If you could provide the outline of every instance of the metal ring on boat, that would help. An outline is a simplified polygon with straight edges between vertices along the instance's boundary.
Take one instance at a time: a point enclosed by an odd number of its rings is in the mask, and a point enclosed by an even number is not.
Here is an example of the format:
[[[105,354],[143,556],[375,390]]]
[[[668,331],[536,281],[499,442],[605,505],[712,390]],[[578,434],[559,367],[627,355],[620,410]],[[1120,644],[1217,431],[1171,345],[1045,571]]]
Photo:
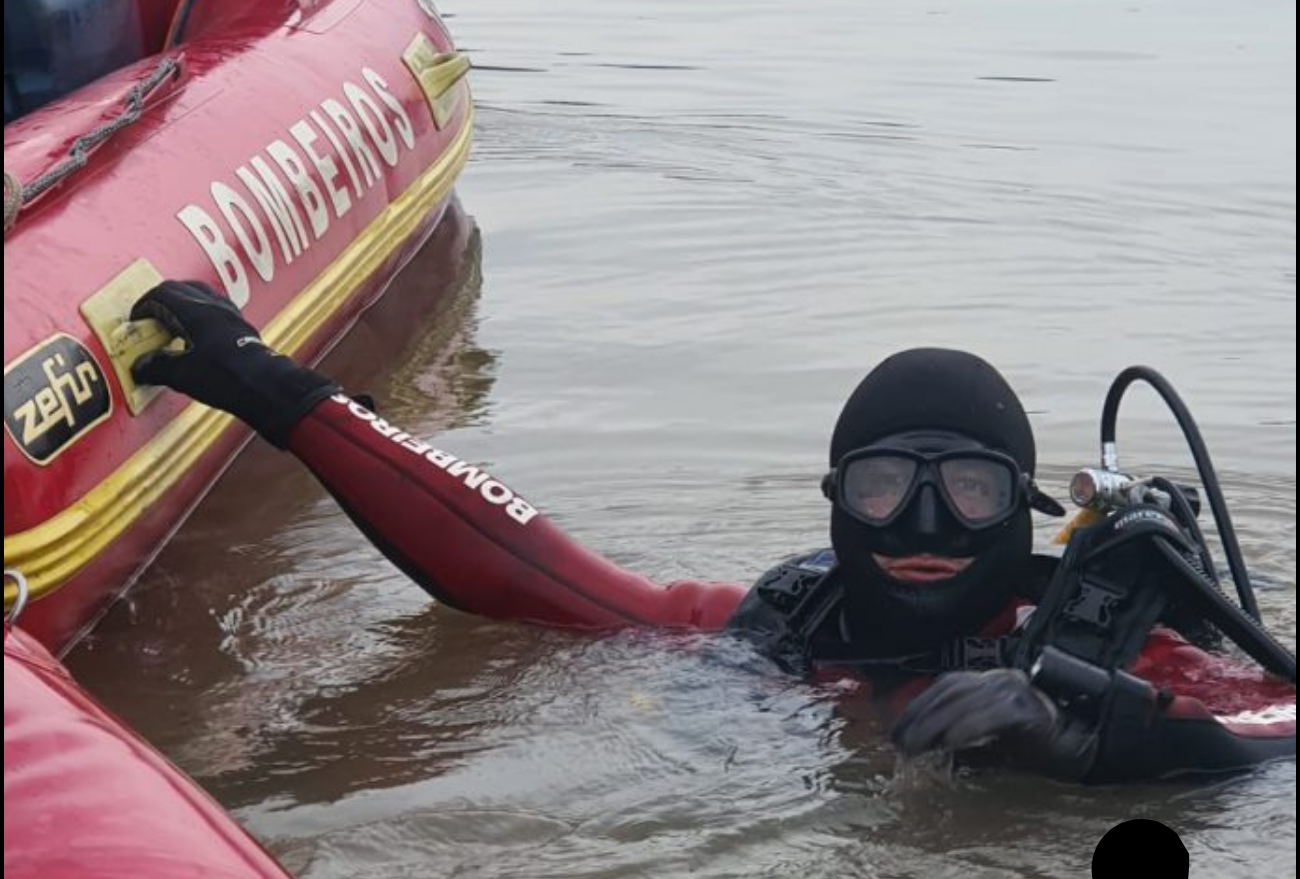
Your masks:
[[[28,584],[22,573],[15,569],[4,569],[5,578],[14,582],[17,592],[15,600],[6,617],[6,624],[11,625],[16,623],[27,602],[28,596]]]

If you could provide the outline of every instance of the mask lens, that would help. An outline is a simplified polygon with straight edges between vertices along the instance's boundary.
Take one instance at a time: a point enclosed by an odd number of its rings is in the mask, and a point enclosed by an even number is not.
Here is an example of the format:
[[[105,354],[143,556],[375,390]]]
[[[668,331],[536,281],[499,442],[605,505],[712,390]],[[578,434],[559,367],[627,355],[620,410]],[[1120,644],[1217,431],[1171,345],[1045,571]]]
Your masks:
[[[855,460],[849,464],[843,475],[844,501],[851,510],[871,522],[883,522],[896,513],[908,496],[917,473],[918,463],[910,458],[890,455],[880,455]]]
[[[1016,474],[1004,464],[984,458],[951,458],[940,462],[939,470],[944,489],[956,512],[970,523],[978,524],[998,519],[1014,508],[1016,500],[1015,496]]]

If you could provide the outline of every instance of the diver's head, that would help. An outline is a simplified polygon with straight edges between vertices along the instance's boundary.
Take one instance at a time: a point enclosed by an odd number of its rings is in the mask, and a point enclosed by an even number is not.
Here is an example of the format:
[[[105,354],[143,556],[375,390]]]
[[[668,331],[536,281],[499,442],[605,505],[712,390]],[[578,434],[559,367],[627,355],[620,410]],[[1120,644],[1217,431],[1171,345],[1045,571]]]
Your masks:
[[[824,491],[833,503],[831,538],[845,582],[847,621],[851,631],[904,648],[977,631],[1006,605],[1031,556],[1030,506],[1043,500],[1032,480],[1036,460],[1035,443],[1027,415],[1011,387],[991,365],[970,353],[943,349],[914,349],[889,357],[864,378],[846,403],[834,430]]]

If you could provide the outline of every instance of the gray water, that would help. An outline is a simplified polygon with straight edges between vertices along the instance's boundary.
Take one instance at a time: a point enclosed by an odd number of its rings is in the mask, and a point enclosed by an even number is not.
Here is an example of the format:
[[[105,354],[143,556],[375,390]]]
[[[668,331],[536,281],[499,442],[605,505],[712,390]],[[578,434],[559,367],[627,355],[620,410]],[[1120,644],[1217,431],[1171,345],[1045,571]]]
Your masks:
[[[1037,430],[1044,486],[1061,497],[1072,469],[1095,461],[1098,408],[1111,377],[1135,361],[1161,369],[1189,402],[1215,457],[1270,625],[1293,647],[1296,628],[1295,6],[1289,2],[846,2],[499,2],[439,4],[476,66],[477,142],[459,190],[463,207],[326,367],[396,420],[493,469],[585,544],[652,576],[750,580],[781,555],[825,543],[826,508],[817,488],[837,408],[864,372],[890,352],[922,343],[966,347],[994,362],[1022,394]],[[1152,816],[1177,829],[1191,851],[1194,877],[1296,876],[1295,763],[1212,785],[1084,789],[992,772],[965,777],[900,767],[850,696],[756,670],[754,658],[719,640],[639,633],[593,638],[479,620],[435,605],[378,556],[293,460],[253,446],[71,664],[79,678],[218,797],[302,877],[1086,876],[1095,841],[1121,819]],[[1186,476],[1190,458],[1153,394],[1134,391],[1121,413],[1124,462]]]

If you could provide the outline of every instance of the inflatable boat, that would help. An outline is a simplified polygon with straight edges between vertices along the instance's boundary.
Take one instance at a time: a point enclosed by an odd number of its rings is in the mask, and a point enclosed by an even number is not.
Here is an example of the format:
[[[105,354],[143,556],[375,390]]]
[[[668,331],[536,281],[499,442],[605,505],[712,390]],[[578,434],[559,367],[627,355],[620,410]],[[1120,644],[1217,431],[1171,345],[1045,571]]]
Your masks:
[[[38,641],[6,623],[4,634],[4,875],[10,879],[111,879],[126,877],[204,876],[213,879],[290,879],[290,875],[208,795],[78,686],[65,669]]]
[[[227,416],[131,379],[130,365],[139,354],[171,341],[157,323],[127,321],[132,303],[162,278],[203,279],[238,303],[272,346],[309,362],[316,362],[376,298],[437,224],[469,152],[472,118],[464,56],[458,53],[430,0],[116,0],[6,0],[5,9],[4,553],[6,570],[20,573],[31,587],[23,628],[56,654],[67,649],[130,584],[250,436]],[[14,580],[6,576],[6,609],[16,600]]]

